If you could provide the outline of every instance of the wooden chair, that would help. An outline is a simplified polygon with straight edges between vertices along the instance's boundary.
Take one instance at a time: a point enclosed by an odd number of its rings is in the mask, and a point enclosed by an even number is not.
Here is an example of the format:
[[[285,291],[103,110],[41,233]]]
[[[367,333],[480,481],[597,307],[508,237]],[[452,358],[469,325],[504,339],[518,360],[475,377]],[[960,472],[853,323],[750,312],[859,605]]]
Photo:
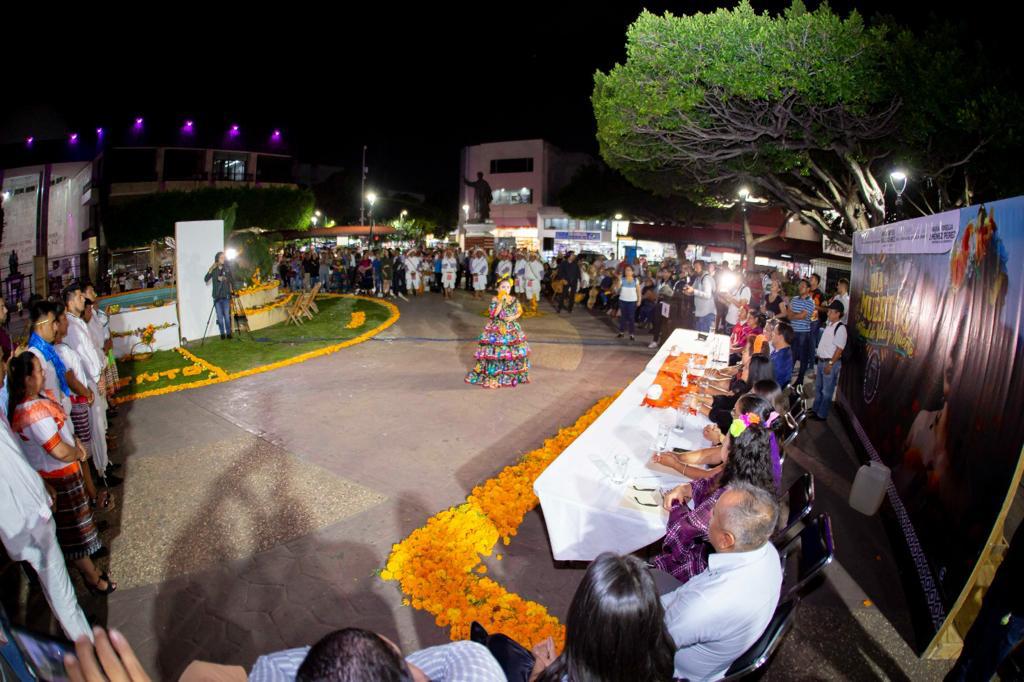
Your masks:
[[[313,313],[319,313],[319,309],[315,302],[315,298],[321,290],[322,285],[319,281],[311,290],[309,299],[308,303],[308,307],[312,310]],[[310,320],[312,317],[310,314]]]
[[[297,325],[303,325],[302,318],[306,309],[306,302],[307,293],[299,293],[291,306],[288,310],[288,322],[291,322]]]

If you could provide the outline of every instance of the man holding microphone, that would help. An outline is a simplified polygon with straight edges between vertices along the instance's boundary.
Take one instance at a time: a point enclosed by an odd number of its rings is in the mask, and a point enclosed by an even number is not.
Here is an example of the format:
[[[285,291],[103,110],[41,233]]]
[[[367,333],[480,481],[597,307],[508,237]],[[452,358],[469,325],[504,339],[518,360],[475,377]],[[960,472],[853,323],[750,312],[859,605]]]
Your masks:
[[[215,257],[215,261],[208,271],[204,278],[204,282],[212,282],[212,295],[221,339],[232,339],[232,332],[230,309],[230,300],[232,288],[230,269],[226,262],[226,256],[224,252],[218,252]]]

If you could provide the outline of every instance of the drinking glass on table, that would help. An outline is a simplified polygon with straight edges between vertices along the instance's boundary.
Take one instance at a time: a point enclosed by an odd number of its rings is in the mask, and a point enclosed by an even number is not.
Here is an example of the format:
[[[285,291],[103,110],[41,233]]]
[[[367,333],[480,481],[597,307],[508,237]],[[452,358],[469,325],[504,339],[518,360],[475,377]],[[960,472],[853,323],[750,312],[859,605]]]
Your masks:
[[[626,454],[621,452],[615,454],[612,462],[611,473],[609,477],[612,483],[616,484],[620,484],[624,483],[627,477],[629,459]]]
[[[652,447],[656,453],[667,449],[671,426],[666,423],[659,423],[656,437]]]

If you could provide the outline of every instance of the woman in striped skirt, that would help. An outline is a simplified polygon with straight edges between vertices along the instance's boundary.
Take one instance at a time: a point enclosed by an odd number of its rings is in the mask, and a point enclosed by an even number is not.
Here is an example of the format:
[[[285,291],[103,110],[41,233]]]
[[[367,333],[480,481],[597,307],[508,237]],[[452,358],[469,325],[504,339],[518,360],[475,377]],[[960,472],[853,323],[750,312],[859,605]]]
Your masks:
[[[71,425],[59,403],[50,396],[41,393],[45,380],[41,364],[33,353],[24,353],[12,359],[9,370],[9,412],[12,429],[19,435],[27,460],[55,493],[54,513],[58,539],[65,557],[79,569],[91,592],[109,595],[117,586],[106,574],[99,571],[90,557],[102,548],[80,464],[89,458],[86,450],[75,436]]]

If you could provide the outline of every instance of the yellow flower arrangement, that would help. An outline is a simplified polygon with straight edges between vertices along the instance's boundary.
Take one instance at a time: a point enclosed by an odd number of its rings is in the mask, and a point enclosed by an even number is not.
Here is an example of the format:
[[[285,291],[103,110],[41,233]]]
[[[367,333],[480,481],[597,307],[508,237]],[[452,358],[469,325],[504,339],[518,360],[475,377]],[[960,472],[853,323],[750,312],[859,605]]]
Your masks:
[[[176,323],[168,322],[157,325],[151,324],[144,328],[140,328],[124,331],[117,331],[111,332],[111,337],[116,338],[123,338],[133,336],[138,336],[146,345],[151,345],[155,337],[155,332],[161,330],[176,326]],[[146,334],[152,333],[153,339],[146,341]]]
[[[240,296],[271,290],[279,286],[279,284],[275,279],[264,283],[254,280],[252,285],[236,291],[235,293]]]
[[[246,316],[252,316],[264,313],[276,308],[286,305],[294,299],[295,294],[288,294],[288,295],[272,303],[262,307],[250,309],[246,309],[245,312]]]
[[[356,311],[352,313],[352,316],[349,322],[346,326],[350,329],[355,329],[361,327],[365,323],[366,317],[365,312],[361,311]]]
[[[464,503],[438,513],[400,543],[395,544],[380,577],[388,581],[397,581],[404,595],[403,604],[433,614],[438,627],[450,627],[449,636],[454,641],[468,639],[471,624],[475,619],[491,632],[501,632],[528,648],[551,636],[559,650],[564,646],[564,626],[541,605],[524,599],[484,576],[487,570],[480,557],[490,556],[499,539],[508,546],[526,514],[539,503],[532,490],[534,481],[555,458],[611,404],[615,397],[607,397],[598,402],[570,427],[561,429],[555,437],[545,440],[541,447],[525,455],[519,463],[505,468],[495,477],[476,487]]]
[[[212,374],[209,379],[118,397],[111,400],[111,404],[120,404],[132,401],[215,384],[269,371],[296,364],[315,358],[335,353],[345,348],[365,342],[396,322],[400,316],[399,309],[392,303],[368,297],[345,294],[320,294],[321,298],[346,298],[369,301],[386,307],[390,313],[389,318],[376,327],[343,342],[298,355],[289,359],[229,374],[224,370],[209,363],[183,348],[174,349],[194,363],[202,366]]]

